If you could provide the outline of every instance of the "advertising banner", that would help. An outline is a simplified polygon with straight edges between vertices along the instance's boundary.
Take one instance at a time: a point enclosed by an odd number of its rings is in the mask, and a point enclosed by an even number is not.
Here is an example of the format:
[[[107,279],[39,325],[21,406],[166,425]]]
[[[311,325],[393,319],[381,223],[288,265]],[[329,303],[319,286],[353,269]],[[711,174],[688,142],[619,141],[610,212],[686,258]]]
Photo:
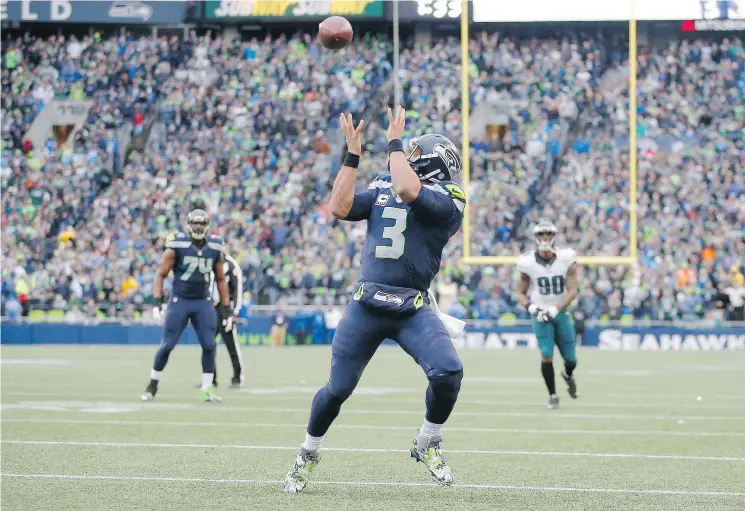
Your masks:
[[[256,19],[272,20],[321,19],[333,15],[343,16],[352,19],[356,18],[369,19],[382,18],[384,9],[382,0],[255,0],[251,1],[241,0],[207,0],[205,7],[205,18],[209,20]]]
[[[733,326],[704,328],[671,325],[649,326],[587,326],[581,343],[585,346],[611,351],[745,351],[745,326]],[[152,324],[127,325],[118,323],[83,324],[15,322],[6,320],[0,325],[2,344],[160,344],[163,326]],[[453,341],[457,349],[537,349],[537,340],[528,324],[509,326],[494,325],[481,327],[468,326],[466,332]],[[326,328],[323,314],[308,314],[288,317],[285,344],[329,344],[333,337],[334,330]],[[254,316],[238,326],[238,339],[241,345],[269,345],[273,322],[270,316]],[[187,327],[180,343],[187,344],[199,344],[193,328]]]
[[[734,351],[745,350],[745,324],[743,327],[695,328],[683,328],[674,326],[628,327],[592,327],[587,329],[585,336],[587,344],[596,345],[599,349],[617,351]]]
[[[473,22],[553,22],[576,21],[626,21],[632,19],[643,21],[708,20],[727,21],[745,20],[745,0],[641,0],[610,2],[605,2],[594,0],[507,0],[503,1],[487,0],[473,0]]]
[[[151,0],[40,0],[0,0],[0,17],[3,21],[22,22],[80,23],[103,24],[113,23],[120,24],[178,24],[183,21],[187,3],[179,1]]]

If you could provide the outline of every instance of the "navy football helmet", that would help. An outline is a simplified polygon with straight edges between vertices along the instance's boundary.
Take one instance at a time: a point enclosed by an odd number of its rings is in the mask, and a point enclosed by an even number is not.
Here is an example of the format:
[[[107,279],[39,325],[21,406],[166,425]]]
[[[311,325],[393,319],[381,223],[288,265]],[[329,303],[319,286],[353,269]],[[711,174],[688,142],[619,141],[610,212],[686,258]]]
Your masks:
[[[432,180],[443,181],[450,181],[461,171],[462,165],[460,153],[451,140],[439,134],[428,134],[420,137],[412,138],[409,142],[409,152],[407,158],[412,168],[422,181]]]
[[[191,239],[196,240],[201,240],[205,239],[209,228],[210,222],[207,212],[201,209],[193,209],[187,216],[186,229]]]

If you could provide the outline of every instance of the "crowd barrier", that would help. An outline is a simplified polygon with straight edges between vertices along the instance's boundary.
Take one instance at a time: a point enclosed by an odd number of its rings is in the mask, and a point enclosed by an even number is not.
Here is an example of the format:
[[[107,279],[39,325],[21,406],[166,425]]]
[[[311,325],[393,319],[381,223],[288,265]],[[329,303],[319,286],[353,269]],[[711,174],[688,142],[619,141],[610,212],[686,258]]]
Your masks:
[[[619,324],[589,322],[577,341],[581,345],[606,350],[626,351],[641,350],[676,351],[697,350],[704,351],[745,350],[745,324],[723,323],[718,325],[701,323],[653,323]],[[0,330],[1,342],[6,344],[160,344],[162,329],[160,325],[103,321],[92,323],[34,322],[3,320]],[[518,322],[507,326],[495,322],[477,321],[467,326],[465,333],[454,340],[456,347],[490,349],[536,348],[536,339],[528,322]],[[289,318],[284,344],[293,345],[330,343],[335,330],[326,327],[323,315],[305,315]],[[269,345],[273,320],[267,316],[252,316],[237,326],[239,342],[243,345]],[[194,330],[189,326],[180,341],[184,344],[198,344]]]

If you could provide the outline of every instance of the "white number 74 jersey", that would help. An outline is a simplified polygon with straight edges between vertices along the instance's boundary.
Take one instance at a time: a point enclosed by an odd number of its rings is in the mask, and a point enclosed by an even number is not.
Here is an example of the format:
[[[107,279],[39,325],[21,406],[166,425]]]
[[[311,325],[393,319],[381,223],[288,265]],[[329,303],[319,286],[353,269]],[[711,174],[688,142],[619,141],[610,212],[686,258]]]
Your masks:
[[[567,248],[557,250],[556,257],[549,266],[538,262],[537,252],[533,251],[522,254],[518,257],[517,266],[518,271],[529,276],[531,280],[529,295],[530,302],[542,308],[557,306],[561,303],[566,292],[566,277],[568,269],[576,262],[577,254],[573,249]]]

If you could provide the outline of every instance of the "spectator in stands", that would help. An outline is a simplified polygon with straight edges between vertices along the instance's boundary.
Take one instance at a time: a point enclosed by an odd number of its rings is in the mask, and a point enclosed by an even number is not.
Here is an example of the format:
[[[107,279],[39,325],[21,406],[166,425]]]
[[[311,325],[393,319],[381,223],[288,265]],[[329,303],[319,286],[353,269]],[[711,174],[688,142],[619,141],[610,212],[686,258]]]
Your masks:
[[[368,117],[368,143],[360,166],[361,186],[385,169],[384,123],[379,114],[391,101],[389,43],[373,36],[357,40],[340,52],[323,52],[309,34],[243,42],[192,33],[182,41],[174,37],[25,37],[3,43],[2,109],[3,266],[24,270],[11,277],[22,310],[60,305],[91,315],[131,316],[151,302],[152,276],[166,233],[180,228],[182,213],[198,202],[206,205],[247,276],[246,290],[257,304],[323,304],[348,296],[365,228],[334,221],[324,204],[344,147],[335,121],[341,110]],[[620,52],[588,37],[547,40],[522,40],[477,32],[469,43],[472,113],[484,108],[503,116],[498,127],[471,140],[471,252],[475,255],[515,254],[529,247],[528,227],[543,215],[554,220],[567,242],[583,254],[624,255],[629,251],[628,96]],[[716,288],[733,287],[727,270],[745,254],[745,190],[742,92],[745,88],[742,41],[724,37],[719,41],[683,41],[662,49],[640,49],[638,102],[639,260],[638,267],[582,268],[580,281],[585,284],[577,304],[588,318],[700,319],[717,306]],[[401,73],[405,102],[417,131],[433,130],[460,140],[460,45],[456,38],[434,38],[431,44],[405,44]],[[443,308],[463,317],[493,319],[526,315],[512,298],[515,282],[511,269],[462,266],[462,238],[458,234],[446,249],[435,288]],[[67,145],[54,139],[35,148],[23,138],[41,107],[55,97],[96,99],[88,122]],[[134,137],[129,148],[118,135],[127,132]]]

